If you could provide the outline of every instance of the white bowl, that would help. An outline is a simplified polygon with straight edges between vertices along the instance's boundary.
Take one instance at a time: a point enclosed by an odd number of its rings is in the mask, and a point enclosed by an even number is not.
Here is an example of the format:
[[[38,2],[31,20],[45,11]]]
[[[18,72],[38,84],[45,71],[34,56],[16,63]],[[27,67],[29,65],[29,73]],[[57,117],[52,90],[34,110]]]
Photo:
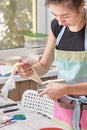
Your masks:
[[[12,66],[16,63],[20,61],[22,58],[19,56],[11,56],[4,58],[5,64]]]

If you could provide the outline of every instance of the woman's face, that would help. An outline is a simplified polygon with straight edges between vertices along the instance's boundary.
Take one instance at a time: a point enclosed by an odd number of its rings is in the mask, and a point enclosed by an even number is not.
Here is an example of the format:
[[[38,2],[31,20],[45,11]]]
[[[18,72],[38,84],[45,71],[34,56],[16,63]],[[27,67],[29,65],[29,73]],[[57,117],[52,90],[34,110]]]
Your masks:
[[[63,26],[71,27],[77,25],[79,21],[81,16],[80,13],[75,10],[72,10],[65,6],[61,4],[55,4],[57,5],[53,4],[50,4],[49,7],[51,11],[51,12],[55,17],[58,21],[60,25],[65,25]]]

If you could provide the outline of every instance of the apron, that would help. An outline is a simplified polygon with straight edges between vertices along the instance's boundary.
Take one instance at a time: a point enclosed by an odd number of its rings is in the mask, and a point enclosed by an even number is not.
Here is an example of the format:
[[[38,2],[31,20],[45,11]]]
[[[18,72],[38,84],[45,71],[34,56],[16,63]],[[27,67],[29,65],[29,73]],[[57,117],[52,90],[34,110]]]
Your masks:
[[[65,130],[87,130],[87,100],[86,96],[71,96],[65,95],[65,96],[59,99],[58,100],[58,101],[54,103],[54,113],[55,121],[56,121],[63,126],[64,129],[65,127]],[[81,83],[82,82],[87,82],[87,26],[86,24],[85,31],[85,51],[67,51],[55,50],[55,61],[58,71],[58,77],[61,78],[65,79],[65,82],[69,84]],[[63,27],[60,33],[57,38],[57,47],[59,43],[66,28],[67,27]],[[87,17],[87,9],[86,11],[86,19]]]

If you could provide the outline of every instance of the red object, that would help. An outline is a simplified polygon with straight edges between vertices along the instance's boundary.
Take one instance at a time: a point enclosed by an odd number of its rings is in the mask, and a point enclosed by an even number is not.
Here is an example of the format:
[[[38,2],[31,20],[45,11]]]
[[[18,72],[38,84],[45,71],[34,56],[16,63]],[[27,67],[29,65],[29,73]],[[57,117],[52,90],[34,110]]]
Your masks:
[[[60,128],[49,127],[51,128],[42,128],[38,130],[64,130]]]

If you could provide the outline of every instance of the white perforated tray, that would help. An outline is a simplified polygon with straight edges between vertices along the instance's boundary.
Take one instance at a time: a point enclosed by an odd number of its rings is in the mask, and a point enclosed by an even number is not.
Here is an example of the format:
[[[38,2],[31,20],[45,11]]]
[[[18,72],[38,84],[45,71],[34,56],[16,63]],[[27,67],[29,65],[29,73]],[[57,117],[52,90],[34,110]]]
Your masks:
[[[52,119],[53,117],[54,102],[55,101],[48,99],[50,98],[44,97],[42,97],[38,96],[38,92],[34,90],[27,90],[23,93],[22,100],[22,105],[27,108],[28,108],[33,111],[35,111],[42,114],[47,116],[48,117]]]

